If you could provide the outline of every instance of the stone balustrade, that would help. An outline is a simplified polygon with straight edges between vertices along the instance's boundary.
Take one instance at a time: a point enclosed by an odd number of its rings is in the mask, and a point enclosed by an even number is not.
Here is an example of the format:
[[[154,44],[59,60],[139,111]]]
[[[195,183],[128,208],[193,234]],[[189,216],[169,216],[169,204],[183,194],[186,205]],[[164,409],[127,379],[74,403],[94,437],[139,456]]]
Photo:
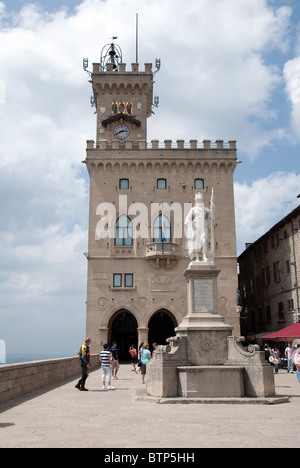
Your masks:
[[[146,258],[165,257],[179,257],[180,255],[180,247],[178,244],[167,242],[155,242],[146,245]]]
[[[27,394],[47,386],[58,383],[71,377],[80,379],[81,371],[80,363],[78,357],[72,357],[68,358],[64,358],[30,362],[0,366],[0,403],[2,403]],[[98,355],[91,356],[92,369],[95,369],[99,366]]]

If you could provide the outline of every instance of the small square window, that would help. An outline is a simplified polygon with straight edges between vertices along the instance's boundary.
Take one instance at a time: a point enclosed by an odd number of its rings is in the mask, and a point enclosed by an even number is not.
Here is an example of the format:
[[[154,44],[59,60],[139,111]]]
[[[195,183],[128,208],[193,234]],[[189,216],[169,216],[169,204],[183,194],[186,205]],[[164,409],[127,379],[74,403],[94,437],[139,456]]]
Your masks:
[[[158,179],[157,182],[157,189],[166,189],[167,187],[167,180],[165,179]]]
[[[114,274],[113,277],[113,287],[122,287],[122,274]]]
[[[203,190],[204,188],[204,180],[202,179],[195,179],[194,182],[194,188],[199,190]]]
[[[132,288],[133,286],[133,274],[125,274],[125,287]]]
[[[120,179],[119,184],[119,188],[122,189],[129,189],[129,180],[127,179]]]

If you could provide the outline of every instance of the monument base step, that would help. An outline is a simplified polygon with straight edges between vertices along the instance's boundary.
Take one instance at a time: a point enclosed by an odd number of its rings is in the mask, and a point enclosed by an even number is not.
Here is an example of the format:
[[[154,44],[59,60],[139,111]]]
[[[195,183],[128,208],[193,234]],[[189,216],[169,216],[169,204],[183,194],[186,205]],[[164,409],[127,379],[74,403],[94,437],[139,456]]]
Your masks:
[[[281,396],[276,397],[256,398],[243,397],[239,398],[236,397],[232,398],[195,398],[175,397],[165,398],[155,397],[147,395],[146,388],[137,389],[135,395],[135,401],[141,401],[150,403],[163,404],[227,404],[253,404],[274,405],[278,404],[289,403],[290,401],[289,397]]]

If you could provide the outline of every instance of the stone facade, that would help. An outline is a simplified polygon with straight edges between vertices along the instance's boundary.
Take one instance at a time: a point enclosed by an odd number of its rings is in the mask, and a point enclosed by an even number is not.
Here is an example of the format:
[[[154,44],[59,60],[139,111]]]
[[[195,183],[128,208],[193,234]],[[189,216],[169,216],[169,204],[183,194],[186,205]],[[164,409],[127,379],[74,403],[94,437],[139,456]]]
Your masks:
[[[300,321],[299,296],[300,262],[300,205],[255,242],[248,245],[246,250],[239,257],[240,279],[239,277],[242,314],[242,334],[252,331],[257,333],[273,332]]]
[[[147,144],[147,118],[152,114],[153,84],[152,64],[145,64],[145,70],[140,72],[138,64],[132,64],[131,71],[126,71],[126,64],[120,64],[119,71],[113,72],[110,63],[103,72],[98,64],[94,64],[91,79],[97,111],[97,123],[96,140],[88,140],[85,163],[90,177],[89,239],[87,256],[88,261],[87,308],[87,335],[92,338],[92,352],[98,352],[104,342],[115,339],[126,354],[129,346],[143,342],[165,344],[165,340],[181,322],[187,311],[187,287],[183,273],[190,262],[185,248],[184,221],[188,211],[194,202],[195,193],[201,191],[207,205],[213,188],[215,200],[215,263],[220,272],[218,279],[218,311],[233,328],[236,335],[240,335],[239,318],[236,303],[237,280],[233,180],[233,175],[236,165],[236,141],[231,141],[226,144],[220,140],[216,142],[191,140],[188,144],[181,140],[174,142],[167,140],[162,144],[157,139]],[[130,105],[128,113],[123,108]],[[129,230],[133,235],[133,239],[128,234]]]

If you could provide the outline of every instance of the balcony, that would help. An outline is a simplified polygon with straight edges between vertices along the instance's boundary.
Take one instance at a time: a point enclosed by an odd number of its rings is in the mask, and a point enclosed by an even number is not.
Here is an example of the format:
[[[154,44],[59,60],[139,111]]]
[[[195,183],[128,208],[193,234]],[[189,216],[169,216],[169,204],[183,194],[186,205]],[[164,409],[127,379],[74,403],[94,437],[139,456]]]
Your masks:
[[[160,242],[152,242],[154,243],[147,244],[146,247],[145,259],[149,261],[150,259],[153,268],[162,268],[160,267],[172,268],[177,265],[179,257],[181,257],[180,252],[180,245],[178,244],[168,242],[164,243]]]

